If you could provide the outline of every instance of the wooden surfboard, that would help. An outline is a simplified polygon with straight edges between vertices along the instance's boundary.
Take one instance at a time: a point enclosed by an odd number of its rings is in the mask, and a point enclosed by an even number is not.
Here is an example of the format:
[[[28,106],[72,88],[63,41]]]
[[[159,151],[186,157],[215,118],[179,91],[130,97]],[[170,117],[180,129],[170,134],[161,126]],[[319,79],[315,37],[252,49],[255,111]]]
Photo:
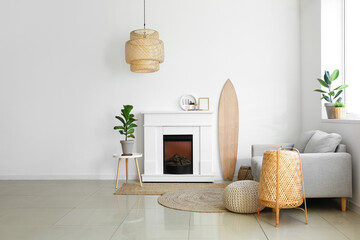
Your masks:
[[[239,119],[238,101],[235,89],[231,81],[228,79],[223,87],[222,92],[220,98],[218,114],[219,114],[218,119],[219,146],[220,156],[223,175],[225,180],[229,179],[232,180],[234,175],[236,164],[237,159],[238,141]]]

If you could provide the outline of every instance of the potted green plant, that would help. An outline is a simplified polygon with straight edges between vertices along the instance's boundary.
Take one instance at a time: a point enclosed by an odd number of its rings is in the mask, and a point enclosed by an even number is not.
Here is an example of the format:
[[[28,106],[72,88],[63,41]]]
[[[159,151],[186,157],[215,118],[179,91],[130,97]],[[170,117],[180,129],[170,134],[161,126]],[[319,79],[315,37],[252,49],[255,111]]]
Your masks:
[[[344,119],[346,116],[346,111],[345,104],[342,102],[335,102],[334,105],[333,109],[333,113],[334,119]]]
[[[121,109],[121,116],[115,116],[115,118],[119,120],[122,124],[121,126],[116,126],[115,125],[114,130],[118,130],[120,134],[125,136],[125,140],[121,140],[120,142],[122,146],[123,154],[126,155],[131,155],[133,150],[134,140],[128,140],[128,138],[132,138],[135,139],[134,133],[137,126],[134,122],[138,120],[134,118],[134,114],[131,113],[133,106],[131,105],[123,105],[123,109]]]
[[[348,87],[348,85],[341,85],[337,87],[334,89],[332,89],[332,83],[338,78],[339,74],[339,70],[337,68],[336,71],[335,69],[331,75],[330,75],[329,71],[325,71],[324,78],[324,80],[319,78],[317,79],[321,85],[327,89],[327,91],[325,91],[321,89],[316,89],[313,91],[320,92],[322,96],[321,99],[323,99],[326,101],[325,106],[327,113],[328,119],[333,119],[333,103],[336,102],[341,102],[342,100],[341,93],[342,93],[344,89]]]

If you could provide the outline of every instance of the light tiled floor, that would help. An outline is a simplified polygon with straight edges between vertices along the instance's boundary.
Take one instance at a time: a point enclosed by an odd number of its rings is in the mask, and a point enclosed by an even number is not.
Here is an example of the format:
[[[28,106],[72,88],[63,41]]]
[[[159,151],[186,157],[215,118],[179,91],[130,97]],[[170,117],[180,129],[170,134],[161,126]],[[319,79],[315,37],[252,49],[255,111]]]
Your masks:
[[[360,215],[350,211],[343,213],[339,210],[338,203],[330,199],[308,199],[309,213],[309,225],[304,224],[304,213],[298,210],[282,210],[280,215],[280,227],[276,230],[274,215],[270,210],[264,210],[259,217],[255,214],[213,213],[197,213],[178,211],[162,207],[157,202],[157,196],[114,196],[114,181],[0,181],[0,239],[13,240],[73,240],[85,240],[168,239],[205,239],[209,240],[216,239],[321,239],[360,239]]]

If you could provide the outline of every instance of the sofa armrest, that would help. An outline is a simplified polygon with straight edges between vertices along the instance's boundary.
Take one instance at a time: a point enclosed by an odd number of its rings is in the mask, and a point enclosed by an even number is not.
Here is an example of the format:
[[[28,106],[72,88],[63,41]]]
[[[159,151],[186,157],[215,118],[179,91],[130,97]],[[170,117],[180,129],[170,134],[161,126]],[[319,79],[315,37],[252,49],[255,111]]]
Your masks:
[[[339,144],[336,149],[335,152],[347,152],[346,145],[342,144]]]
[[[286,147],[292,147],[295,145],[292,143],[284,143],[280,144],[256,144],[252,145],[252,149],[251,154],[252,157],[259,156],[263,156],[263,153],[268,149],[266,148],[277,147],[281,147],[279,146]]]
[[[309,197],[352,197],[352,163],[350,153],[338,152],[336,153],[305,153],[301,154],[302,170],[303,170],[304,182],[306,193]]]
[[[300,154],[302,162],[303,161],[328,161],[323,163],[326,163],[331,164],[332,162],[336,162],[341,161],[347,164],[347,166],[351,167],[351,156],[349,153],[343,152],[333,152],[329,153],[302,153]]]

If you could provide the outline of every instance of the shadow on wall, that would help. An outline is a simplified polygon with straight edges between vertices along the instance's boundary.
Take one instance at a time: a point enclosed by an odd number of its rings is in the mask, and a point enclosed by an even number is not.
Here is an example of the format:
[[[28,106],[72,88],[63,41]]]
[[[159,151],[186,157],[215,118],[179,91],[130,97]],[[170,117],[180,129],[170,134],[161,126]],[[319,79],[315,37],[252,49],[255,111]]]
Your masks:
[[[145,154],[144,153],[144,140],[143,142],[144,136],[144,130],[143,126],[144,122],[143,116],[144,115],[139,112],[135,114],[135,118],[137,118],[138,119],[137,124],[138,126],[135,131],[136,135],[134,136],[136,137],[135,142],[134,150],[137,152]],[[143,173],[144,165],[144,158],[142,158],[137,161],[139,161],[139,165],[140,171],[141,172]]]

